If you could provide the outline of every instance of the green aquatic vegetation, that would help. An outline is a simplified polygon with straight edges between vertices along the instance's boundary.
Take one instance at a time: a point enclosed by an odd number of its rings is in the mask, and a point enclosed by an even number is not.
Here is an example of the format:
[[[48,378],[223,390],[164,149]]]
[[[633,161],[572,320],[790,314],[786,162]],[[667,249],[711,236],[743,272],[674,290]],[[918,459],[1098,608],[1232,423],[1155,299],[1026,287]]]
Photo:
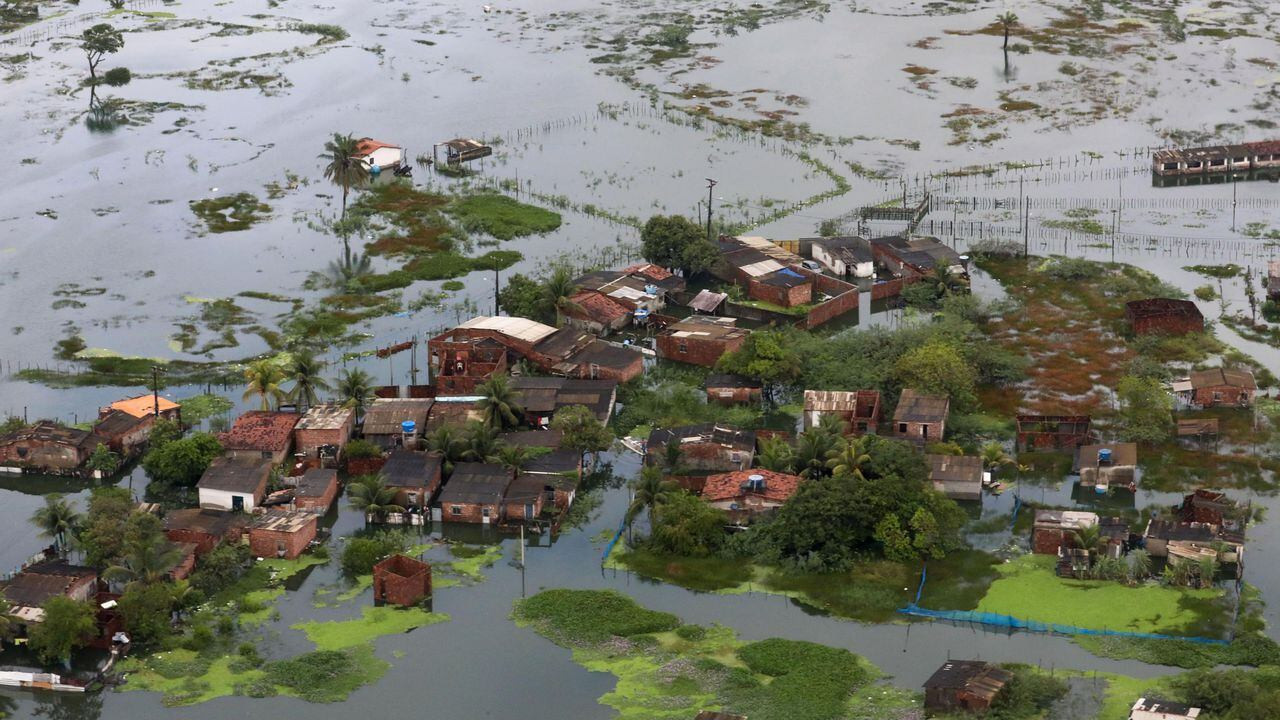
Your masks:
[[[331,24],[301,23],[290,27],[294,31],[306,34],[320,35],[317,44],[336,42],[347,39],[349,35],[345,29],[339,26]]]
[[[188,202],[192,212],[204,222],[209,232],[221,233],[247,230],[256,223],[265,219],[271,211],[271,206],[261,202],[252,193],[241,192],[217,198],[210,198]]]
[[[343,701],[359,687],[377,682],[390,666],[374,654],[372,645],[366,643],[342,650],[318,650],[290,659],[271,662],[262,666],[262,679],[286,692],[309,702],[326,703]]]
[[[1239,266],[1235,264],[1223,264],[1213,265],[1197,264],[1199,265],[1184,266],[1181,268],[1185,271],[1197,273],[1209,277],[1220,279],[1228,279],[1236,277],[1242,273],[1243,269]]]
[[[516,237],[549,232],[561,227],[561,218],[558,213],[522,203],[504,195],[492,194],[476,194],[459,197],[449,205],[448,212],[459,220],[463,227],[470,232],[483,232],[501,240],[509,240]]]
[[[485,579],[482,570],[493,565],[504,556],[501,546],[493,545],[480,547],[463,545],[450,545],[450,553],[455,559],[447,562],[434,564],[434,568],[440,573],[459,576],[472,582],[479,582]]]
[[[348,620],[323,622],[309,621],[292,625],[293,629],[302,630],[319,650],[339,650],[357,646],[384,635],[405,633],[416,628],[448,621],[448,614],[430,612],[421,608],[408,608],[363,606],[361,617]]]
[[[208,418],[218,415],[222,415],[230,411],[235,406],[232,401],[219,395],[211,394],[203,394],[178,400],[184,421],[190,424],[197,424]]]
[[[681,624],[676,615],[644,609],[629,597],[612,590],[593,591],[585,590],[553,589],[544,591],[517,603],[515,613],[516,619],[530,625],[554,641],[568,646],[587,645],[606,642],[612,638],[662,632],[677,629]]]

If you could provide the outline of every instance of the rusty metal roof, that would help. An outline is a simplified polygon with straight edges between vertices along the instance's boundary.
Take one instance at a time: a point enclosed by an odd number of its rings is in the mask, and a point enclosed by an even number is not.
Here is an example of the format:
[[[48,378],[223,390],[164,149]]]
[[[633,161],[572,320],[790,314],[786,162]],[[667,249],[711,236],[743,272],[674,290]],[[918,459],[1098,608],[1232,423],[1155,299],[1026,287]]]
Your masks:
[[[947,419],[949,412],[949,397],[923,394],[913,389],[903,389],[894,416],[894,422],[943,422]]]

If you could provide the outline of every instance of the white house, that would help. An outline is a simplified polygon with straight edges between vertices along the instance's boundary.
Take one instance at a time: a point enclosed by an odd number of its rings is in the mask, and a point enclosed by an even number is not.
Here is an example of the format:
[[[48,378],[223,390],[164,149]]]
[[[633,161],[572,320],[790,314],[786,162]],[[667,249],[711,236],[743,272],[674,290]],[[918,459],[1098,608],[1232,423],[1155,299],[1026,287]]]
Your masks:
[[[1139,698],[1133,705],[1129,718],[1133,720],[1194,720],[1199,717],[1201,709],[1181,704],[1154,698]]]
[[[360,160],[371,170],[376,167],[380,170],[391,169],[399,166],[404,162],[405,154],[402,147],[365,137],[360,139],[357,143],[357,151],[353,157]]]
[[[874,276],[874,260],[870,245],[866,239],[858,237],[834,237],[812,239],[812,257],[836,275],[841,277],[852,276],[859,278],[869,278]]]
[[[250,512],[261,503],[266,493],[272,467],[271,460],[259,458],[240,459],[223,456],[215,459],[202,476],[197,485],[199,504],[201,508]]]

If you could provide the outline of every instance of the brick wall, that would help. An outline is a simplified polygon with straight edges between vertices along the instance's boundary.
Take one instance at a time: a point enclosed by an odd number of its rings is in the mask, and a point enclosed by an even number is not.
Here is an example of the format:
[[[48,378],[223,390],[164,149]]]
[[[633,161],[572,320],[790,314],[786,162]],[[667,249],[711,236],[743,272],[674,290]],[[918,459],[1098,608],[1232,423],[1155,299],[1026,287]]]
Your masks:
[[[915,440],[939,441],[943,439],[945,426],[941,422],[925,423],[912,422],[900,423],[895,422],[893,429],[895,436]],[[901,428],[902,424],[906,426],[905,431]],[[924,430],[927,426],[927,436]]]
[[[1033,552],[1039,554],[1047,554],[1056,555],[1059,549],[1067,540],[1066,531],[1059,529],[1038,528],[1033,529],[1032,540]]]
[[[716,403],[728,405],[739,404],[747,404],[761,401],[761,388],[753,388],[737,387],[739,388],[707,388],[707,403]]]
[[[1168,315],[1170,316],[1141,317],[1132,319],[1133,334],[1142,334],[1161,333],[1179,335],[1203,331],[1203,320],[1199,318]]]
[[[657,355],[661,358],[708,367],[713,367],[723,354],[737,350],[745,340],[745,335],[727,340],[710,340],[691,337],[681,338],[666,334],[657,336]]]
[[[401,555],[394,555],[379,562],[373,569],[373,587],[375,604],[392,604],[411,607],[432,594],[432,570],[429,564]]]
[[[1205,407],[1246,405],[1252,401],[1252,391],[1232,386],[1217,386],[1197,389],[1194,392],[1194,400],[1195,404]]]
[[[534,519],[541,515],[543,508],[543,499],[540,494],[534,501],[531,515],[526,515],[526,503],[522,502],[509,502],[505,504],[505,519],[514,521]]]
[[[484,520],[483,510],[487,508],[489,512],[489,522],[496,523],[499,519],[499,506],[495,503],[490,504],[472,503],[457,503],[443,502],[441,505],[442,517],[445,522],[457,522],[477,524],[482,524]],[[458,508],[460,512],[455,514],[453,508]]]
[[[197,554],[202,555],[212,550],[220,542],[221,538],[211,534],[185,529],[172,529],[166,531],[166,539],[176,543],[191,543],[197,545]]]
[[[351,435],[350,420],[340,429],[333,430],[327,429],[299,429],[294,431],[296,451],[310,455],[315,454],[321,445],[334,445],[340,448],[344,447]]]
[[[356,476],[370,474],[375,474],[382,468],[387,458],[380,457],[376,458],[347,459],[347,471],[349,475]]]
[[[748,284],[748,296],[754,299],[772,303],[784,307],[791,307],[811,302],[813,298],[813,286],[811,282],[789,288],[757,281],[753,278]]]
[[[318,497],[303,497],[295,499],[295,505],[298,510],[304,510],[321,514],[326,513],[332,505],[337,495],[338,489],[338,483],[335,482],[327,489],[324,494]]]
[[[317,519],[313,517],[300,531],[291,533],[254,529],[249,530],[249,542],[251,551],[256,557],[275,558],[283,545],[284,557],[288,559],[295,559],[305,550],[310,542],[315,538],[317,526]]]

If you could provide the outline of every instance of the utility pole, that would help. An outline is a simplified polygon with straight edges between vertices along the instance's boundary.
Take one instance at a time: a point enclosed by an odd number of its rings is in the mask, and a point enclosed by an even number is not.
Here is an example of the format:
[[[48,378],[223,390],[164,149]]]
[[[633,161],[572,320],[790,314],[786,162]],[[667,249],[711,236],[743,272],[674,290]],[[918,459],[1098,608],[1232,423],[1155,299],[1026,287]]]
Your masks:
[[[158,394],[159,384],[159,367],[154,364],[152,368],[153,386],[153,415],[157,417],[159,416]]]
[[[706,178],[708,185],[707,225],[707,238],[709,242],[714,242],[712,235],[712,218],[713,196],[713,188],[717,185],[717,181],[711,178]]]
[[[499,301],[498,297],[499,293],[499,270],[495,264],[494,273],[495,273],[494,280],[494,315],[497,316],[500,314]]]
[[[1233,173],[1232,178],[1232,188],[1233,192],[1232,205],[1232,225],[1231,229],[1233,233],[1236,232],[1236,221],[1237,199],[1237,178]]]
[[[416,335],[412,338],[411,353],[411,365],[410,369],[411,383],[413,385],[417,385],[417,381],[416,378],[418,370],[416,362],[416,349],[418,342],[418,336]]]

